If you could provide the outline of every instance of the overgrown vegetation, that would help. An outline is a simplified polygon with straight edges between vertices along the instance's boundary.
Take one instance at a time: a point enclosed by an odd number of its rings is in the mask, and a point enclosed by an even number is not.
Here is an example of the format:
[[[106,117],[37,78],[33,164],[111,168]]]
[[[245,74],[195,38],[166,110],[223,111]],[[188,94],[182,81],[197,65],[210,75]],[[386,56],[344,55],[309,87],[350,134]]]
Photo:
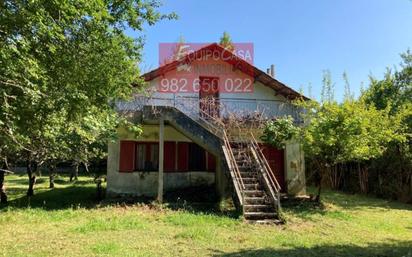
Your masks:
[[[297,137],[299,132],[299,127],[295,126],[294,121],[292,117],[284,117],[273,120],[268,121],[265,125],[261,139],[266,142],[274,146],[279,149],[283,149],[287,141]]]
[[[329,256],[346,257],[359,256],[370,257],[381,256],[394,257],[412,255],[411,248],[410,226],[412,222],[412,210],[410,205],[367,197],[360,195],[348,195],[326,190],[323,195],[323,206],[310,202],[297,202],[283,203],[284,213],[289,222],[282,226],[271,226],[251,225],[243,223],[240,218],[232,218],[217,212],[207,212],[192,208],[190,202],[178,209],[170,209],[167,204],[163,206],[140,204],[131,205],[98,203],[95,199],[96,189],[92,178],[80,176],[78,181],[70,183],[66,177],[56,177],[56,187],[52,190],[48,188],[47,176],[38,178],[36,197],[28,198],[25,194],[26,180],[24,176],[8,176],[9,206],[0,208],[0,256],[140,256],[283,256]]]
[[[343,102],[337,102],[334,97],[334,84],[329,72],[325,72],[323,82],[324,83],[320,102],[314,101],[301,101],[296,104],[305,109],[303,116],[305,124],[297,128],[289,119],[279,119],[266,123],[263,139],[279,148],[295,134],[295,139],[300,139],[304,147],[309,177],[318,187],[317,199],[319,200],[322,185],[326,184],[334,189],[344,189],[364,193],[374,193],[380,196],[400,199],[407,202],[412,200],[412,56],[409,51],[402,55],[403,62],[400,71],[393,72],[389,70],[382,81],[371,78],[371,86],[356,99],[350,91],[347,75],[343,76],[345,84],[345,96]]]

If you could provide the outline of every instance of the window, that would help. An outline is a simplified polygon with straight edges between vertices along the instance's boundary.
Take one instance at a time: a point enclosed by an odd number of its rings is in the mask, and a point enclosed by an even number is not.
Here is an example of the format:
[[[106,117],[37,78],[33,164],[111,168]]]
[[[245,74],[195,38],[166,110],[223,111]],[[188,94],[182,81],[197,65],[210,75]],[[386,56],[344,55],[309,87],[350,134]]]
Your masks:
[[[204,171],[214,172],[216,167],[216,161],[214,156],[195,143],[181,142],[164,142],[164,171],[167,172]],[[124,141],[120,141],[120,152],[119,171],[122,172],[145,171],[158,171],[159,167],[159,142],[146,142]]]
[[[158,170],[159,160],[159,147],[158,143],[148,143],[136,142],[136,161],[135,170],[140,171],[156,171]]]

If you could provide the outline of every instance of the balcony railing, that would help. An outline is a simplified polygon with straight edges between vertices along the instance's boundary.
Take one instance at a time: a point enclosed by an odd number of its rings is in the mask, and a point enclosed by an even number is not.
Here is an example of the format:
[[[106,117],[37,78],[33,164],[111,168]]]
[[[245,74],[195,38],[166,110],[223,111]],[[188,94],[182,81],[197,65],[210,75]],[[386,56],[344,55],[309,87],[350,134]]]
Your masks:
[[[151,97],[136,95],[134,100],[126,102],[120,101],[116,103],[117,109],[120,111],[134,111],[139,110],[144,106],[170,106],[178,109],[187,115],[196,119],[199,117],[200,109],[207,112],[211,115],[217,115],[223,118],[233,115],[237,117],[253,117],[257,115],[265,119],[271,119],[279,117],[289,116],[293,117],[296,124],[301,122],[300,112],[301,114],[301,108],[287,102],[272,100],[244,99],[240,98],[226,98],[212,99],[214,98],[200,100],[198,97],[176,96],[170,97]]]

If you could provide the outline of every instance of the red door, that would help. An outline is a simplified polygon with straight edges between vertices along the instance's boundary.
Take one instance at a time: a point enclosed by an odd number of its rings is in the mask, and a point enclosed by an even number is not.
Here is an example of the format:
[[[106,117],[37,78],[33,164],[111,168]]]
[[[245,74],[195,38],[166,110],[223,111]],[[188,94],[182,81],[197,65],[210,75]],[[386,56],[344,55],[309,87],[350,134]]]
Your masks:
[[[275,147],[268,145],[264,144],[266,145],[261,145],[262,149],[262,151],[268,162],[277,179],[280,186],[281,186],[281,190],[282,192],[286,192],[285,174],[284,157],[284,150],[282,149],[276,149]]]
[[[212,117],[219,117],[219,94],[218,77],[199,77],[200,81],[199,96],[199,107],[201,111],[200,114],[202,117],[205,116],[205,118]]]

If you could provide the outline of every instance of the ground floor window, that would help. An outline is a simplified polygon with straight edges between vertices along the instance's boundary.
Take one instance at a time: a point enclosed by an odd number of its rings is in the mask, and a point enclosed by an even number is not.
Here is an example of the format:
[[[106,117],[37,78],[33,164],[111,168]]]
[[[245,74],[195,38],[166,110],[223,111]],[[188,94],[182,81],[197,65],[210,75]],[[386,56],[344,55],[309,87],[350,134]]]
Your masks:
[[[207,171],[214,172],[216,168],[216,161],[214,156],[201,147],[194,143],[186,142],[178,142],[166,141],[164,144],[164,171],[167,172],[202,171]],[[158,142],[147,142],[125,141],[120,141],[120,154],[119,171],[122,172],[145,171],[158,171],[159,165],[159,146]]]
[[[156,143],[136,143],[135,170],[147,171],[158,170],[159,160],[159,145]]]

